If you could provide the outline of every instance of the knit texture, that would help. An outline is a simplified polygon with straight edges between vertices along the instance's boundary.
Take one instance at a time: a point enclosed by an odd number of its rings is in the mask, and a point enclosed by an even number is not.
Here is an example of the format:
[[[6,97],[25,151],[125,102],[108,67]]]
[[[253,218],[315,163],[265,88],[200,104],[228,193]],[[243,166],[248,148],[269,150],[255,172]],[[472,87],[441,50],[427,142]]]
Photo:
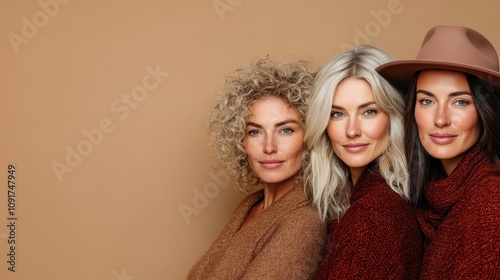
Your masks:
[[[326,257],[319,266],[316,279],[418,279],[422,248],[422,239],[413,208],[401,197],[391,190],[379,173],[376,164],[371,167],[367,167],[352,190],[349,207],[339,221],[333,220],[328,223],[329,231]]]
[[[427,205],[418,210],[417,217],[425,237],[425,246],[421,272],[421,279],[500,279],[500,172],[500,167],[493,165],[479,149],[474,148],[466,155],[448,177],[430,184],[424,190],[425,200]]]
[[[290,191],[260,214],[243,226],[242,225],[253,206],[263,199],[263,190],[259,191],[250,195],[240,204],[229,222],[205,254],[192,268],[187,279],[288,279],[309,279],[313,277],[323,253],[326,234],[326,227],[319,217],[318,213],[311,205],[301,188],[296,187]]]

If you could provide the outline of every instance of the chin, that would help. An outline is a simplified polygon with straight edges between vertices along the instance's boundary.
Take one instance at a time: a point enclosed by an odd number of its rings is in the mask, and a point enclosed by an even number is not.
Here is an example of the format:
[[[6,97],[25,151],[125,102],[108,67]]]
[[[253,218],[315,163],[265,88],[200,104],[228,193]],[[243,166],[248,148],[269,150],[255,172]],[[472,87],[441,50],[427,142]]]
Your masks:
[[[288,179],[284,179],[268,178],[262,179],[261,177],[261,181],[267,184],[278,184],[283,182],[287,180]]]
[[[365,167],[372,161],[367,161],[359,162],[361,161],[358,161],[354,162],[345,162],[346,165],[350,168],[360,168]]]
[[[436,148],[438,149],[431,149],[429,153],[429,155],[436,159],[443,160],[454,158],[455,157],[459,155],[455,152],[457,151],[449,151],[452,149],[442,149]]]

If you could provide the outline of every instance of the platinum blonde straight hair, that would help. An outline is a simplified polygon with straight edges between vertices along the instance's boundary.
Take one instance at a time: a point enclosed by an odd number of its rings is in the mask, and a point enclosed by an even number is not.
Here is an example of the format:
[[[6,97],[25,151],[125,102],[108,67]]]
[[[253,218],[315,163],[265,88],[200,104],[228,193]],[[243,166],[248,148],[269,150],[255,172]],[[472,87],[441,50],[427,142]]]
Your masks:
[[[332,148],[326,129],[329,122],[333,97],[340,82],[349,77],[366,80],[372,88],[375,102],[389,117],[389,136],[388,147],[378,159],[380,173],[392,190],[404,198],[409,199],[409,178],[404,148],[403,110],[404,102],[400,94],[382,77],[375,70],[379,65],[395,60],[392,56],[374,47],[366,45],[361,45],[339,55],[329,62],[321,69],[316,78],[313,90],[313,94],[305,120],[306,126],[305,143],[310,152],[310,159],[305,169],[305,177],[310,187],[311,197],[323,220],[338,219],[345,213],[350,203],[350,194],[352,186],[348,167],[337,157]]]

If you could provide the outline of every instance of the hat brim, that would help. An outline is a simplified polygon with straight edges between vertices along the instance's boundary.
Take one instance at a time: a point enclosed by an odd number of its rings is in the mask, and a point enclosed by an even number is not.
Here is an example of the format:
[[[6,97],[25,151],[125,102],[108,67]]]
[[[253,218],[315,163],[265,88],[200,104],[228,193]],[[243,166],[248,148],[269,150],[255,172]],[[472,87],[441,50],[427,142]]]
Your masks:
[[[477,76],[489,82],[496,90],[500,90],[500,73],[485,68],[469,65],[439,61],[425,60],[401,60],[397,61],[393,61],[379,66],[375,69],[380,75],[396,86],[404,88],[407,88],[413,76],[417,71],[435,69],[450,70],[462,72]]]

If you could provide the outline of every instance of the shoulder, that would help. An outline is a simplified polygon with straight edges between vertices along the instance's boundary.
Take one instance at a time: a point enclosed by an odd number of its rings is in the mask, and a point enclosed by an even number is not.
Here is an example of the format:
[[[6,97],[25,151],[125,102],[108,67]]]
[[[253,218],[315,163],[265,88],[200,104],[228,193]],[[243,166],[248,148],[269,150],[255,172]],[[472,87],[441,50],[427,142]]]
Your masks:
[[[320,218],[319,214],[313,206],[309,204],[303,205],[289,212],[285,216],[284,214],[278,222],[277,220],[277,225],[283,227],[297,229],[301,228],[304,229],[308,229],[312,231],[323,231],[326,227],[324,222]]]
[[[290,220],[297,219],[295,220],[304,221],[305,223],[314,224],[323,224],[320,217],[319,213],[317,211],[312,205],[308,204],[298,208],[290,212],[289,217],[286,219]]]
[[[281,213],[277,214],[281,223],[292,223],[301,224],[305,223],[312,224],[323,224],[320,218],[319,214],[310,201],[304,191],[302,187],[296,187],[288,193],[278,201],[276,203],[276,207],[272,210]]]
[[[490,192],[498,192],[498,188],[500,184],[500,166],[494,164],[484,155],[481,156],[475,164],[474,167],[469,170],[468,169],[469,173],[466,179],[462,179],[467,186],[468,184],[469,193],[473,192],[478,194]],[[460,176],[462,174],[456,174]]]
[[[498,217],[498,209],[500,209],[500,177],[499,172],[495,174],[490,174],[481,178],[480,180],[473,182],[470,188],[454,207],[461,208],[461,212],[465,212],[463,216],[473,220],[480,224],[488,221],[491,219],[483,219],[487,217]],[[495,218],[497,224],[500,218]]]
[[[469,207],[486,206],[490,207],[494,205],[500,205],[500,200],[498,199],[500,192],[500,167],[492,165],[488,169],[489,172],[485,172],[478,178],[474,178],[469,180],[469,186],[462,199]]]
[[[487,172],[484,172],[478,180],[472,183],[476,184],[478,187],[479,192],[484,191],[494,191],[498,192],[499,187],[500,183],[500,166],[492,165],[494,164],[490,163]]]
[[[313,237],[324,236],[326,231],[326,224],[321,220],[320,215],[306,196],[302,189],[295,189],[288,198],[288,202],[286,206],[280,207],[279,211],[281,212],[278,219],[273,223],[274,231],[278,231],[283,233],[287,236],[297,236],[300,238],[307,236]]]

